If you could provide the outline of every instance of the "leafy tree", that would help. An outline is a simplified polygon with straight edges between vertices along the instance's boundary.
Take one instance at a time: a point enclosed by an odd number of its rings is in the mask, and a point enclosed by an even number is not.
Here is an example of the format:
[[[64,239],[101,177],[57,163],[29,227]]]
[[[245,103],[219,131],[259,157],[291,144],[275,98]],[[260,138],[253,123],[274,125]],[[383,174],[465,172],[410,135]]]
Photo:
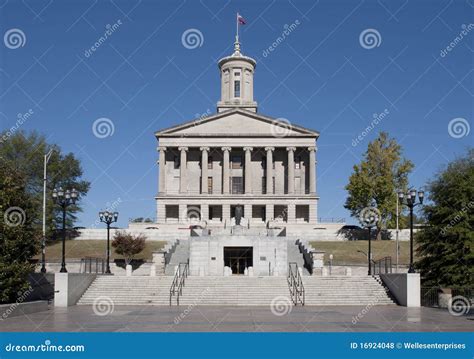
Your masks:
[[[379,212],[379,219],[376,230],[376,238],[380,240],[382,229],[394,225],[396,213],[397,192],[401,190],[406,192],[408,183],[408,175],[413,167],[412,162],[402,157],[402,147],[397,143],[395,139],[391,139],[387,133],[381,132],[376,140],[370,143],[363,159],[360,164],[354,166],[354,171],[351,175],[347,186],[348,196],[345,203],[345,208],[351,212],[351,216],[358,218],[363,210],[368,207],[376,207]]]
[[[28,192],[27,186],[28,182],[25,175],[10,166],[5,161],[0,161],[0,303],[7,303],[14,302],[28,287],[28,274],[34,271],[34,266],[27,261],[37,253],[39,241],[41,234],[33,222],[34,208],[34,203]]]
[[[143,251],[145,247],[145,242],[146,238],[143,234],[135,235],[130,234],[123,231],[117,231],[114,236],[112,246],[115,250],[116,253],[124,256],[127,265],[131,263],[135,255]]]
[[[417,250],[419,260],[415,263],[421,274],[425,285],[446,287],[457,286],[466,286],[473,287],[474,281],[474,149],[469,149],[466,155],[453,161],[434,178],[427,186],[430,203],[424,206],[423,210],[427,224],[416,236]]]
[[[85,196],[89,189],[90,183],[81,179],[83,172],[79,160],[71,153],[63,154],[59,146],[47,143],[46,138],[36,132],[26,133],[22,131],[18,131],[9,136],[4,136],[6,132],[0,133],[0,160],[5,162],[14,170],[25,174],[25,188],[33,203],[30,215],[35,225],[40,225],[42,221],[43,179],[43,170],[44,156],[49,150],[53,150],[47,169],[48,174],[47,189],[47,203],[46,212],[47,234],[48,238],[62,223],[61,210],[55,205],[51,199],[52,190],[60,186],[66,189],[74,187],[79,192],[80,196]],[[76,219],[77,212],[81,212],[80,202],[68,208],[67,226],[72,227]]]

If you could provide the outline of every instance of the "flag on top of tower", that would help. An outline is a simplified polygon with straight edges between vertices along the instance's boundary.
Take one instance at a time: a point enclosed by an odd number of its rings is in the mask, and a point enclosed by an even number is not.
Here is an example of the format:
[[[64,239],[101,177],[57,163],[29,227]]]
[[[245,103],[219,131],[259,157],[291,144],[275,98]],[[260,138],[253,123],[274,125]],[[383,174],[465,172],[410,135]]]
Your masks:
[[[238,13],[237,14],[237,20],[240,25],[244,25],[246,24],[246,20]]]

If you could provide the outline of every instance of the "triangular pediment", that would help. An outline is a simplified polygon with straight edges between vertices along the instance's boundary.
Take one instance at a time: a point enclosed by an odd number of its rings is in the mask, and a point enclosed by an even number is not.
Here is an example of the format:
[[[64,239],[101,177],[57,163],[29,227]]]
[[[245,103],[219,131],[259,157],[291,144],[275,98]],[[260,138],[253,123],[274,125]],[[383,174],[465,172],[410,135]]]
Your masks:
[[[296,125],[285,119],[279,118],[279,119],[266,116],[240,109],[236,109],[219,113],[205,118],[201,118],[162,130],[155,133],[156,137],[195,137],[208,136],[247,137],[318,137],[320,133]]]

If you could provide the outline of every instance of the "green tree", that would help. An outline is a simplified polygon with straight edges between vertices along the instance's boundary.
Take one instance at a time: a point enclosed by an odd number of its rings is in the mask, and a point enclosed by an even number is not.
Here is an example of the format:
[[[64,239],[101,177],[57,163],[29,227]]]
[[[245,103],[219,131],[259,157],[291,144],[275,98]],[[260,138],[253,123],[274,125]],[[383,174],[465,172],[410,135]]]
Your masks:
[[[427,186],[430,203],[424,206],[423,211],[427,225],[416,236],[418,259],[416,266],[419,270],[423,279],[424,285],[445,287],[458,286],[474,286],[474,149],[469,149],[466,155],[453,161],[437,175]]]
[[[368,207],[375,207],[378,209],[379,219],[377,223],[376,234],[377,239],[381,239],[381,230],[392,226],[395,221],[396,211],[397,191],[401,190],[406,192],[408,183],[408,175],[413,167],[412,162],[402,157],[402,147],[397,143],[395,139],[391,139],[387,133],[381,132],[376,140],[370,143],[362,161],[359,165],[354,165],[353,172],[346,187],[348,194],[344,207],[349,210],[352,216],[358,219],[364,209]]]
[[[43,170],[44,156],[51,148],[53,151],[47,169],[48,174],[47,189],[47,204],[46,211],[47,237],[51,236],[55,229],[61,226],[62,219],[60,210],[51,199],[52,189],[61,186],[65,189],[75,187],[81,196],[86,195],[91,183],[81,179],[83,172],[79,160],[71,153],[63,154],[59,146],[47,142],[45,137],[35,132],[27,133],[23,131],[17,131],[13,135],[5,136],[6,132],[0,133],[0,160],[8,164],[11,169],[25,174],[26,190],[34,204],[30,214],[34,224],[40,226],[42,219],[43,184]],[[76,219],[77,213],[82,211],[79,203],[68,208],[67,226],[72,227]]]
[[[146,237],[141,234],[137,235],[133,235],[122,231],[117,231],[114,236],[112,246],[115,250],[116,253],[124,256],[127,265],[130,264],[136,254],[138,254],[144,250]]]
[[[37,252],[41,233],[33,223],[34,203],[28,191],[28,182],[24,174],[10,166],[5,161],[0,161],[0,303],[8,303],[13,302],[29,287],[27,279],[29,273],[34,272],[34,266],[28,262]]]

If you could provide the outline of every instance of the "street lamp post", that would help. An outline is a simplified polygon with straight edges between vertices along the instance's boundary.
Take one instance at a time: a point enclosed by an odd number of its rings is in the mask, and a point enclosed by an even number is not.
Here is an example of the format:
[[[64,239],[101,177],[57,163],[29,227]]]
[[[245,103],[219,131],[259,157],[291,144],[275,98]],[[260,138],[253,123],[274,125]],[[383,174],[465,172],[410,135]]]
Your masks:
[[[370,215],[362,217],[362,222],[365,227],[368,228],[368,251],[367,255],[368,263],[368,275],[372,275],[372,269],[371,262],[372,258],[371,241],[371,231],[372,227],[376,226],[379,220],[379,217],[377,211],[373,210],[375,211],[371,211]]]
[[[53,149],[50,149],[48,153],[44,155],[43,182],[43,202],[42,225],[42,242],[41,244],[42,250],[41,263],[42,261],[41,273],[46,273],[46,262],[45,258],[46,238],[46,197],[47,175],[47,165],[52,155]]]
[[[106,274],[111,274],[109,261],[110,263],[110,227],[111,223],[117,222],[118,216],[118,212],[110,212],[108,211],[102,212],[103,211],[99,212],[99,218],[101,222],[106,223],[107,227],[107,249],[106,253],[107,257],[106,262]]]
[[[398,196],[400,203],[405,205],[409,208],[410,212],[410,261],[408,273],[414,273],[415,271],[413,261],[413,209],[418,205],[422,205],[424,197],[424,191],[418,191],[418,203],[416,202],[417,198],[417,192],[414,188],[405,195],[403,192],[399,192]]]
[[[67,207],[71,205],[76,203],[78,197],[78,193],[76,189],[68,190],[64,191],[61,186],[59,189],[53,189],[53,199],[55,203],[59,205],[62,209],[62,259],[60,273],[67,273],[66,265],[65,260],[65,251],[66,229],[66,213]]]

